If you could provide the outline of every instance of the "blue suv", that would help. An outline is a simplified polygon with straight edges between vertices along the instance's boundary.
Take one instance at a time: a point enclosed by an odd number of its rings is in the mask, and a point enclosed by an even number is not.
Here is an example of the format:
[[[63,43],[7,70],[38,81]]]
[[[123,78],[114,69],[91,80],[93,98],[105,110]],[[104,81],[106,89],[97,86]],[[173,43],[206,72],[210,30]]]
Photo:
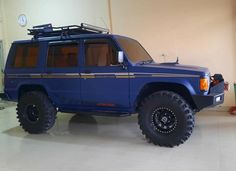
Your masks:
[[[57,112],[77,113],[80,112],[91,112],[95,115],[124,116],[138,113],[138,122],[143,133],[148,140],[156,145],[171,147],[179,145],[185,142],[190,136],[194,127],[194,115],[205,107],[214,106],[224,103],[224,80],[221,74],[217,74],[211,77],[209,69],[195,66],[180,65],[178,61],[171,63],[156,63],[138,41],[124,36],[109,34],[108,30],[98,27],[86,24],[76,25],[61,27],[54,27],[50,24],[32,27],[28,33],[34,37],[30,40],[17,41],[13,42],[9,52],[5,70],[5,94],[8,98],[8,100],[18,102],[17,109],[17,117],[23,129],[28,132],[33,134],[37,134],[45,132],[51,128],[55,122]]]

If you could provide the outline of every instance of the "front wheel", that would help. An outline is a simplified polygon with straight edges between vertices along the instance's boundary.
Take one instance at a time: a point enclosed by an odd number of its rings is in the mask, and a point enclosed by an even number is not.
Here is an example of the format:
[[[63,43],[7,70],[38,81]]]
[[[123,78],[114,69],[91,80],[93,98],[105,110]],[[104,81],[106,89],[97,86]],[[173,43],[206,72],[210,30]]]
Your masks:
[[[177,146],[185,142],[190,136],[193,130],[194,126],[194,113],[191,108],[188,104],[182,97],[177,94],[173,92],[167,91],[161,91],[153,94],[146,98],[142,103],[139,109],[139,117],[138,117],[140,128],[142,132],[146,137],[149,141],[156,145],[171,147]]]

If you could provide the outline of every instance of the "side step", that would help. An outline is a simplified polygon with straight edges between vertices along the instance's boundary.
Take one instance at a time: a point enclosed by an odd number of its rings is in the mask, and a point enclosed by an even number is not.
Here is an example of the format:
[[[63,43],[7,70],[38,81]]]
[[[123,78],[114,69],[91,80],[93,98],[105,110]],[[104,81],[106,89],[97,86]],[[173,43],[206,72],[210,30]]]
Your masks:
[[[84,116],[99,116],[114,117],[124,117],[129,116],[132,114],[130,113],[122,113],[114,112],[110,111],[112,112],[93,111],[88,112],[82,111],[78,111],[80,112],[76,112],[76,114]],[[73,111],[69,112],[71,111],[63,111],[59,110],[59,112],[68,113],[74,113]]]

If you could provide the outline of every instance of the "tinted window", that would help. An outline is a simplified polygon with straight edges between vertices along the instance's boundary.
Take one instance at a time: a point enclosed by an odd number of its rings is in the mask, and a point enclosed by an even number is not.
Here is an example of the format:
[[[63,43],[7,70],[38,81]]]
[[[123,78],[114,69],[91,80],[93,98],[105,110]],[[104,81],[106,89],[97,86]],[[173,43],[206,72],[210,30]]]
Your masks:
[[[76,43],[70,43],[66,44],[58,44],[50,45],[49,47],[47,63],[47,66],[53,68],[60,68],[77,67],[78,65],[78,44]]]
[[[118,65],[117,54],[118,53],[116,49],[109,41],[105,40],[90,40],[85,42],[85,64],[88,66],[109,66]]]
[[[117,37],[117,40],[125,52],[128,56],[131,61],[135,63],[142,61],[152,60],[151,56],[147,53],[147,52],[141,45],[138,41],[134,40],[129,38]]]
[[[32,68],[37,66],[38,57],[39,53],[39,45],[37,44],[19,44],[15,46],[17,47],[16,48],[15,55],[12,65],[12,67],[17,68]]]

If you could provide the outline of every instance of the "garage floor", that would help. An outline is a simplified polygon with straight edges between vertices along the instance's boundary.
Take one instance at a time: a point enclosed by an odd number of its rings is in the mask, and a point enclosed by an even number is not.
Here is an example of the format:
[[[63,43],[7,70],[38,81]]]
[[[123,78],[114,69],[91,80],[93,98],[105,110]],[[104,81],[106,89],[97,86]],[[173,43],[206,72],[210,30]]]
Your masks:
[[[10,107],[0,111],[0,171],[7,171],[72,171],[76,170],[87,171],[93,170],[110,171],[144,171],[158,170],[161,171],[173,170],[186,171],[201,171],[206,170],[223,171],[236,170],[236,117],[230,115],[222,112],[213,112],[206,111],[199,114],[196,119],[196,126],[193,135],[185,144],[175,148],[165,148],[152,145],[147,143],[141,134],[137,124],[137,116],[122,118],[90,117],[83,117],[78,115],[64,114],[59,114],[55,127],[46,134],[40,135],[30,135],[24,132],[18,125],[15,115],[15,107]]]

